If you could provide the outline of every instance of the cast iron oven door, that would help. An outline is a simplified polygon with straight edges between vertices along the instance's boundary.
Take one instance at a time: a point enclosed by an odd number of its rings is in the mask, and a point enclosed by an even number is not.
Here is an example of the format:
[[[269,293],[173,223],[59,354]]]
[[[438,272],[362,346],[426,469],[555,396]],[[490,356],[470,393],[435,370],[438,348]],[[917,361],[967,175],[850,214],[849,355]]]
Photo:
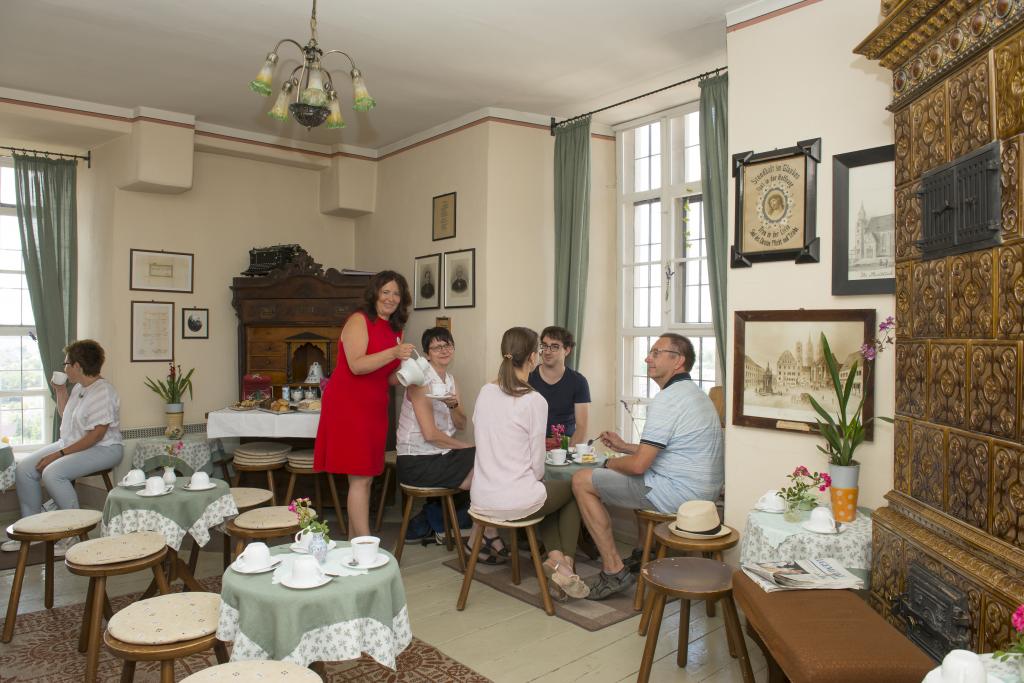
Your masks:
[[[906,636],[939,662],[951,649],[969,649],[969,623],[966,594],[954,587],[946,584],[920,564],[915,562],[910,565],[906,582],[907,591],[896,598],[892,607],[893,613],[906,621]]]

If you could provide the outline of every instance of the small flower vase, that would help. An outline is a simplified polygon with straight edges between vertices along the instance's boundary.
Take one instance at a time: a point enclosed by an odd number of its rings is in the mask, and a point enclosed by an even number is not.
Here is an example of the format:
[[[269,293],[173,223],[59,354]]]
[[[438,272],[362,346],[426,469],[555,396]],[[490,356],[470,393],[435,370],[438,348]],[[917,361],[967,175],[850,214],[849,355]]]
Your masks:
[[[809,499],[801,499],[797,500],[786,500],[786,506],[784,514],[784,520],[788,522],[795,523],[807,518],[806,512],[816,507],[816,501]]]
[[[176,481],[176,474],[173,467],[169,466],[165,466],[162,476],[163,481],[168,485],[173,485]]]
[[[313,556],[320,564],[324,564],[328,551],[328,545],[323,533],[311,533],[307,546],[309,554]]]

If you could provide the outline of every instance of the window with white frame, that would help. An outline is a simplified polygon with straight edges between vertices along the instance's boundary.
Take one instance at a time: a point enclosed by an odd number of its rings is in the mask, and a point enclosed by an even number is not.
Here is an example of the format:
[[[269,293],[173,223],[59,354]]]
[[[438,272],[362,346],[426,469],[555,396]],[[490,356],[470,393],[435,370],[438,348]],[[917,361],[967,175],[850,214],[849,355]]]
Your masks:
[[[647,375],[645,357],[660,333],[673,332],[687,336],[695,345],[696,359],[690,375],[706,391],[717,383],[715,341],[713,330],[702,195],[699,138],[699,112],[696,103],[621,127],[617,132],[619,166],[620,266],[620,334],[619,425],[627,441],[638,442],[642,431],[647,405],[660,388]]]
[[[26,279],[15,201],[14,171],[11,158],[0,158],[0,436],[6,436],[17,450],[23,450],[49,442],[53,407],[43,372],[39,349],[35,339],[34,320]]]

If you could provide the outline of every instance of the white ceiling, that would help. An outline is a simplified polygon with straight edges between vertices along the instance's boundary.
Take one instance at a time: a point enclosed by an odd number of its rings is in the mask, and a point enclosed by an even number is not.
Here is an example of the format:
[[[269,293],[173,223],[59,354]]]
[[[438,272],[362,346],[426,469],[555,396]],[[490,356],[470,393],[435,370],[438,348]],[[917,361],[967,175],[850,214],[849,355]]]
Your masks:
[[[278,123],[265,115],[273,100],[254,95],[247,86],[278,39],[287,37],[306,43],[311,0],[1,0],[0,5],[0,86],[129,108],[142,106],[194,115],[198,122],[322,144],[343,144],[376,149],[481,108],[494,107],[564,117],[650,90],[725,62],[725,12],[750,4],[751,0],[428,0],[318,0],[319,44],[325,49],[345,49],[357,62],[378,105],[370,113],[353,112],[347,78],[338,80],[347,127],[341,130],[315,129],[309,133],[295,123]],[[283,46],[274,85],[299,62],[295,48]],[[615,110],[599,120],[611,124],[654,109],[649,101],[640,107]]]

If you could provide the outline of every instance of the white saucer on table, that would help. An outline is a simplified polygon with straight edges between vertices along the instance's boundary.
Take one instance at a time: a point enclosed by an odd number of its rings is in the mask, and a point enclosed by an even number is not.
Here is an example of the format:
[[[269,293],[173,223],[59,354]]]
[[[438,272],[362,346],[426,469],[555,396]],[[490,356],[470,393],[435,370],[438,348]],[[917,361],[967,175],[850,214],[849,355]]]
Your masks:
[[[379,551],[373,561],[367,564],[360,564],[353,566],[348,563],[352,557],[352,553],[349,547],[340,551],[337,559],[342,567],[352,569],[373,569],[383,566],[388,563],[390,559],[388,555]]]
[[[174,490],[174,484],[165,485],[165,489],[163,492],[155,493],[148,493],[145,489],[136,491],[137,496],[148,497],[157,497],[169,494]]]
[[[555,463],[550,459],[546,457],[545,460],[546,465],[557,467],[567,466],[573,464],[571,460],[567,459],[562,463]]]
[[[269,564],[263,567],[253,568],[249,568],[245,566],[244,558],[239,557],[230,565],[231,569],[241,574],[260,574],[275,568],[281,563],[282,559],[279,557],[273,558]]]
[[[288,588],[299,589],[310,589],[319,587],[327,584],[332,580],[331,576],[325,574],[321,579],[317,579],[309,583],[298,583],[293,580],[291,572],[290,571],[287,575],[280,579],[280,583]]]
[[[182,486],[183,490],[200,492],[201,491],[207,491],[216,488],[216,484],[211,481],[207,486],[203,487],[195,487],[191,486],[191,481],[189,484]]]
[[[301,554],[309,554],[308,548],[300,543],[294,542],[289,546],[292,551]],[[336,541],[332,540],[328,544],[328,551],[333,550],[337,545]]]
[[[846,525],[839,523],[836,524],[836,528],[833,530],[826,527],[818,527],[810,524],[810,521],[805,521],[800,525],[806,530],[814,533],[826,535],[836,535],[841,533],[846,530]]]

